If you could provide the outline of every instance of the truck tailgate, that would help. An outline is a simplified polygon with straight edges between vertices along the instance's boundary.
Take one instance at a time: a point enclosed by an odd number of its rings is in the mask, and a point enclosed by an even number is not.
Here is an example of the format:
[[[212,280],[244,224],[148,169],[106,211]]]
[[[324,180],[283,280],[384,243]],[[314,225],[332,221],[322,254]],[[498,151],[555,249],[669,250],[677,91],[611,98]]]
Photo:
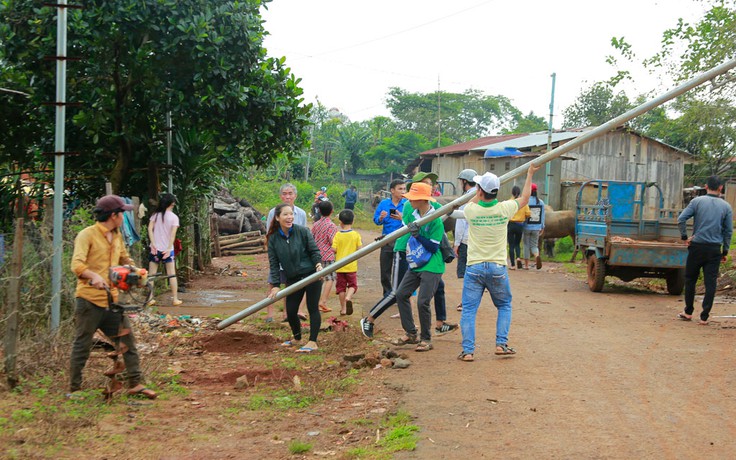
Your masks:
[[[687,245],[680,243],[653,241],[644,241],[613,237],[610,242],[610,248],[608,264],[612,265],[621,266],[653,267],[666,268],[684,268],[687,257]]]

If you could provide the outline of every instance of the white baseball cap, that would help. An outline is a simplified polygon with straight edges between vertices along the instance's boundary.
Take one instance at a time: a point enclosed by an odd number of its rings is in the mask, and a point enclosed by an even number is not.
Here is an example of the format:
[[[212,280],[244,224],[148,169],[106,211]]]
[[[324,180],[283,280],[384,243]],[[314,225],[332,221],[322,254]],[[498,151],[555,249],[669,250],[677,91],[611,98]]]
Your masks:
[[[491,193],[498,190],[500,187],[500,181],[498,177],[494,174],[487,171],[484,175],[477,175],[473,178],[473,182],[480,186],[482,190],[488,193]]]

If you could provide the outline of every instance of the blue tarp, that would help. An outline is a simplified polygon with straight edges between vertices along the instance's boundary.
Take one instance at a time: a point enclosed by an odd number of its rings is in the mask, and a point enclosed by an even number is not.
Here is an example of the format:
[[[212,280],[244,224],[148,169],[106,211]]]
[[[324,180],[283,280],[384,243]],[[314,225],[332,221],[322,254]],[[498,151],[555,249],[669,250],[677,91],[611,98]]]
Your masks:
[[[503,149],[487,149],[484,155],[484,158],[494,158],[498,157],[519,156],[523,154],[523,153],[517,149],[512,147],[507,147]]]

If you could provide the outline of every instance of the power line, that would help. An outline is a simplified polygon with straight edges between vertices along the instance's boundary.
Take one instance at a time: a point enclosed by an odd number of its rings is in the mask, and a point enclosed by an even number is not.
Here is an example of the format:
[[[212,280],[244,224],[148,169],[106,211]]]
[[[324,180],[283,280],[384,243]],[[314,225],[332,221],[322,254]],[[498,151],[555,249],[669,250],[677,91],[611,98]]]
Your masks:
[[[312,55],[304,55],[310,58],[322,56],[363,46],[379,41],[394,37],[444,20],[464,13],[471,10],[475,9],[495,1],[497,0],[487,0],[487,1],[447,15],[429,21],[418,25],[382,36],[358,43]]]

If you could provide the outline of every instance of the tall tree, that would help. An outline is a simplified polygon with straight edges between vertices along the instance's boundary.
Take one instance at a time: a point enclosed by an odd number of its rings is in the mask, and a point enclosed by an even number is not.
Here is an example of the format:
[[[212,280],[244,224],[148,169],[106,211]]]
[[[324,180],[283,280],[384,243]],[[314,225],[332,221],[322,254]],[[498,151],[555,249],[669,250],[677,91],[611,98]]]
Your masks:
[[[363,155],[370,146],[370,130],[361,123],[354,122],[343,125],[337,130],[337,148],[338,152],[342,158],[344,168],[353,174],[357,173],[359,168],[363,167]]]
[[[574,103],[563,111],[564,122],[562,127],[569,128],[592,126],[598,126],[619,115],[629,110],[632,106],[628,98],[624,92],[615,93],[609,84],[600,82],[594,84],[588,88],[582,90],[580,94]]]
[[[432,148],[433,144],[420,134],[410,131],[401,131],[392,136],[384,138],[381,143],[372,147],[365,153],[365,158],[377,167],[386,172],[402,173],[410,161],[417,157],[420,152],[428,150]]]
[[[462,93],[437,92],[431,93],[411,93],[395,87],[390,89],[386,103],[392,115],[397,121],[397,127],[402,130],[413,130],[428,139],[437,139],[438,135],[448,139],[450,144],[467,141],[509,128],[515,117],[520,116],[519,110],[504,96],[488,96],[477,90],[467,90]]]
[[[533,111],[525,116],[519,115],[514,118],[511,128],[503,130],[503,134],[529,133],[543,131],[548,131],[548,124],[543,117],[535,115]]]

